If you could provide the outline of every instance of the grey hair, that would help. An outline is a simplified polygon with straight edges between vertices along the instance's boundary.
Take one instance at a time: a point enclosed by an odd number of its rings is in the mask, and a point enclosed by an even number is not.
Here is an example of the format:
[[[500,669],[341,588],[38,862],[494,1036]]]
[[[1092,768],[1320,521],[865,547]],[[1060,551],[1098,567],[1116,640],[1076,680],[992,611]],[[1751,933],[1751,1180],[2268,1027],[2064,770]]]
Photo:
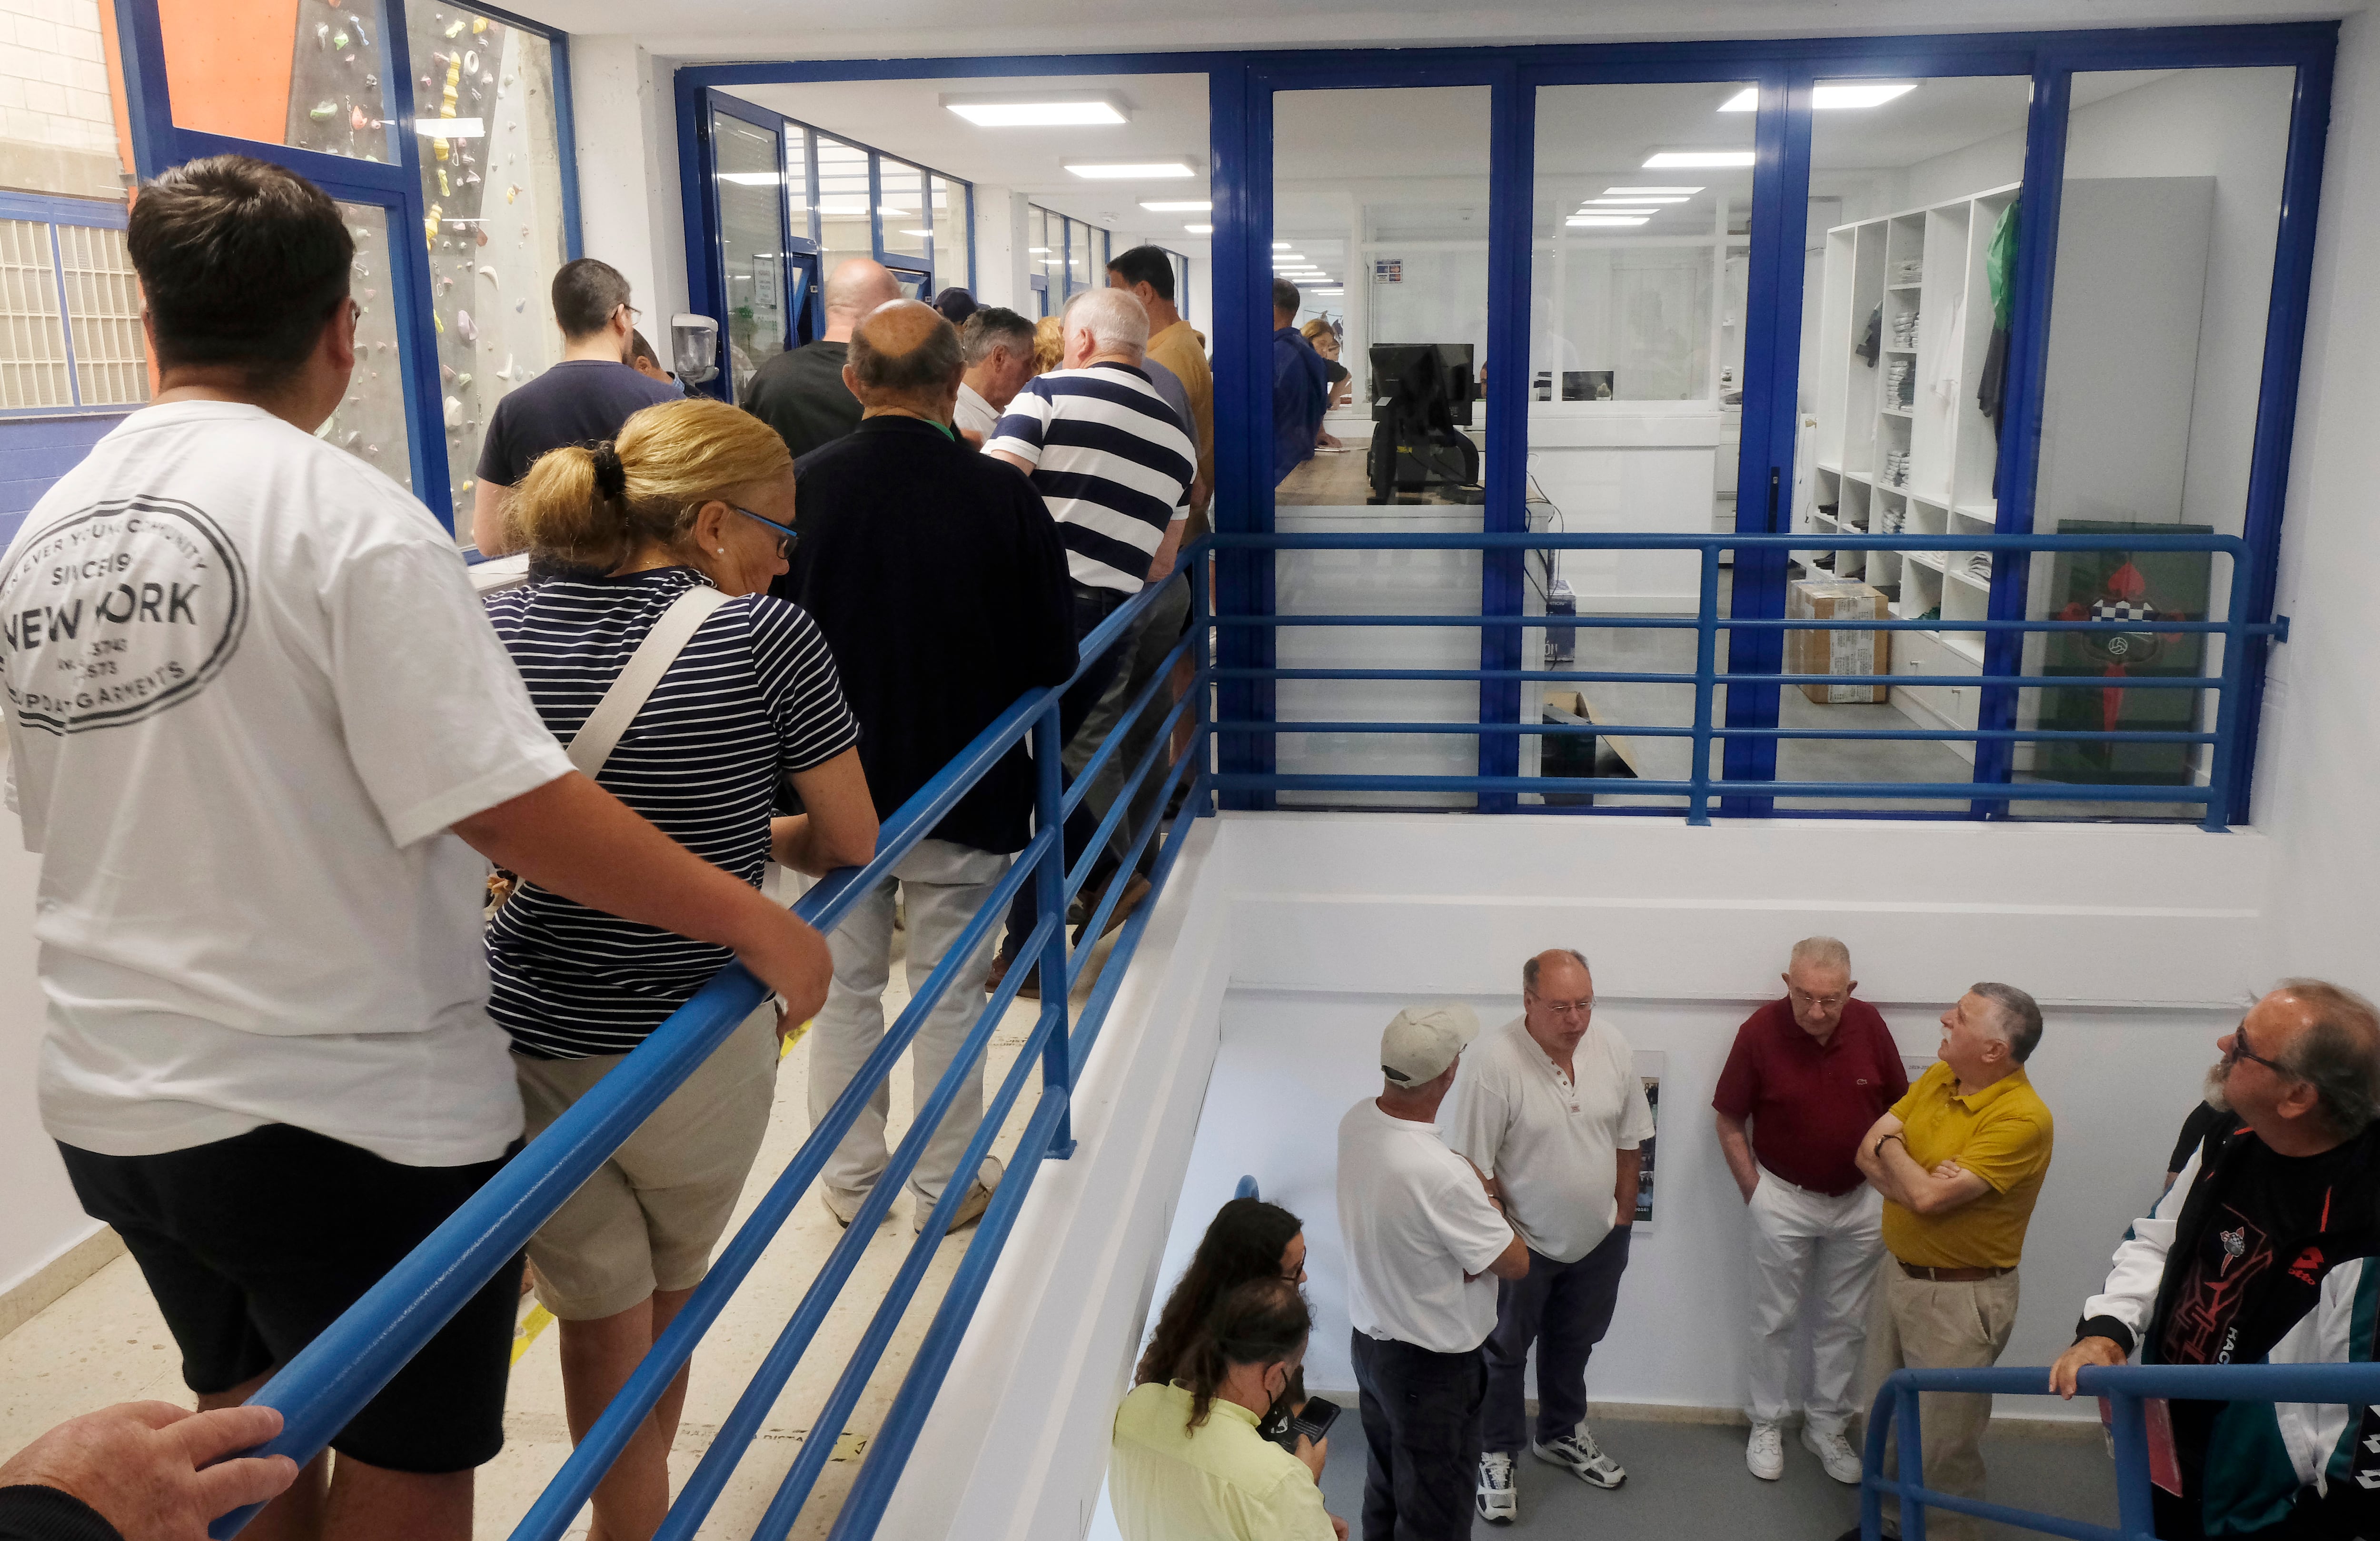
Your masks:
[[[1970,986],[1970,991],[1993,1002],[1998,1010],[2003,1037],[2010,1045],[2012,1057],[2020,1065],[2028,1060],[2042,1037],[2043,1018],[2037,1003],[2029,993],[2007,984],[1981,982]]]
[[[1812,936],[1797,941],[1792,947],[1789,961],[1789,969],[1807,965],[1823,969],[1839,969],[1848,975],[1852,965],[1850,953],[1846,945],[1839,940],[1825,936]]]
[[[2315,1086],[2324,1120],[2333,1134],[2348,1139],[2359,1135],[2380,1116],[2380,1013],[2363,996],[2323,980],[2289,977],[2276,987],[2310,1007],[2311,1022],[2279,1059],[2288,1072]]]
[[[1543,954],[1536,954],[1525,960],[1521,970],[1524,993],[1536,994]],[[1581,968],[1591,976],[1591,967],[1583,953],[1573,949],[1559,949],[1577,963]]]
[[[1127,290],[1106,287],[1087,289],[1068,301],[1062,313],[1062,334],[1068,339],[1082,332],[1093,338],[1095,355],[1125,355],[1136,363],[1144,354],[1150,332],[1147,310],[1138,299]]]
[[[1030,357],[1035,340],[1034,322],[1020,313],[1003,307],[983,307],[973,312],[960,329],[960,337],[967,368],[983,364],[996,348],[1005,344],[1013,354]]]

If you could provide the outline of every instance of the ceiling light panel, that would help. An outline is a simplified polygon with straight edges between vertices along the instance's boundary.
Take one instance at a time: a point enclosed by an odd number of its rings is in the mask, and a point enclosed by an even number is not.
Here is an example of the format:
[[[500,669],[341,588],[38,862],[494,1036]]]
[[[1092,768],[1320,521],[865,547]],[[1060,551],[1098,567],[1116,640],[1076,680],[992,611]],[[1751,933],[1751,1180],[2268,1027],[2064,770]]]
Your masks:
[[[1569,228],[1612,228],[1640,226],[1649,222],[1647,216],[1593,213],[1570,216],[1565,223]]]
[[[1211,224],[1189,224],[1183,226],[1185,232],[1193,235],[1207,236],[1212,234],[1214,227]]]
[[[1607,198],[1626,198],[1688,197],[1703,192],[1705,188],[1698,186],[1642,186],[1638,187],[1607,187],[1602,195]]]
[[[1852,110],[1872,108],[1914,91],[1915,82],[1839,82],[1817,84],[1813,91],[1814,110]],[[1720,112],[1749,113],[1757,110],[1757,87],[1746,87],[1721,105]]]
[[[1639,207],[1649,205],[1665,205],[1682,204],[1691,200],[1687,197],[1676,195],[1651,195],[1641,194],[1628,197],[1604,197],[1583,200],[1585,207],[1618,206]]]
[[[1654,152],[1643,164],[1645,169],[1683,168],[1724,168],[1751,167],[1755,162],[1755,152],[1750,150],[1697,150]]]
[[[1053,92],[1020,95],[945,94],[940,99],[946,109],[980,127],[1123,125],[1130,120],[1130,114],[1120,100],[1110,93]]]
[[[1208,200],[1141,200],[1138,206],[1144,210],[1156,212],[1202,212],[1211,211],[1212,201]]]
[[[1196,176],[1196,170],[1186,159],[1133,162],[1065,162],[1064,167],[1070,174],[1088,179],[1182,179]]]

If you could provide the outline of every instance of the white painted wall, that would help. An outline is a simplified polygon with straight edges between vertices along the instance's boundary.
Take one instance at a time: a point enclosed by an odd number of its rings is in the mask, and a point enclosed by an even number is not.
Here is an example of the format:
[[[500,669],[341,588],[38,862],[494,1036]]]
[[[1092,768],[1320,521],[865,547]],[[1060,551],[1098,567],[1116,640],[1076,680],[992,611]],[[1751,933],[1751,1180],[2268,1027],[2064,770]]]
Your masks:
[[[584,254],[608,261],[628,277],[650,337],[659,348],[669,349],[668,317],[688,306],[675,115],[672,81],[674,61],[657,57],[625,36],[573,37],[570,56]]]
[[[0,186],[90,198],[121,197],[123,187],[98,0],[0,0]]]

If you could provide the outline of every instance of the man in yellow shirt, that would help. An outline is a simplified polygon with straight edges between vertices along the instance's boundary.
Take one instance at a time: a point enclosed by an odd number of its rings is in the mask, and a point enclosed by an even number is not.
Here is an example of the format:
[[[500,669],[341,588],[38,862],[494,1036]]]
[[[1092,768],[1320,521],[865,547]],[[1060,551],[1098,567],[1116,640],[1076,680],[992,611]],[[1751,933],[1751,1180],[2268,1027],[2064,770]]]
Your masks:
[[[1144,354],[1172,370],[1184,385],[1193,420],[1189,426],[1197,448],[1197,475],[1190,493],[1191,522],[1184,536],[1185,544],[1208,534],[1207,510],[1214,484],[1214,425],[1212,373],[1198,335],[1181,316],[1176,304],[1174,271],[1171,255],[1164,249],[1146,244],[1116,255],[1106,266],[1109,286],[1127,289],[1141,300],[1149,316],[1150,335]]]
[[[1864,1382],[1870,1394],[1896,1368],[1988,1367],[2006,1348],[2019,1305],[2018,1267],[2028,1222],[2052,1156],[2053,1120],[2022,1068],[2042,1036],[2042,1016],[2032,996],[2010,985],[1979,982],[1943,1015],[1939,1059],[1862,1138],[1856,1164],[1884,1198],[1881,1317],[1867,1338]],[[1981,1499],[1985,1478],[1980,1446],[1991,1412],[1990,1396],[1928,1392],[1922,1399],[1924,1481],[1937,1491]],[[1933,1510],[1926,1531],[1940,1541],[1962,1541],[1980,1533],[1972,1517]],[[1897,1518],[1897,1501],[1885,1499],[1888,1526]]]
[[[1114,1419],[1109,1486],[1112,1511],[1124,1541],[1344,1541],[1346,1526],[1326,1511],[1318,1486],[1328,1446],[1302,1438],[1294,1454],[1259,1434],[1257,1426],[1286,1393],[1306,1351],[1311,1312],[1294,1284],[1285,1279],[1259,1279],[1239,1285],[1219,1301],[1188,1360],[1185,1378],[1137,1386],[1125,1399]]]

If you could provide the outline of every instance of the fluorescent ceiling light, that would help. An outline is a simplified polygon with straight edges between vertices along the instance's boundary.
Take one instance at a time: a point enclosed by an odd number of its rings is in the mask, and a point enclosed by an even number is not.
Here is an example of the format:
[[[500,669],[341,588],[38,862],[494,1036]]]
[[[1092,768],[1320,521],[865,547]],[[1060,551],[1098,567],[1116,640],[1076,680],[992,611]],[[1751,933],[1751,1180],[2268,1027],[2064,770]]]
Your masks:
[[[1197,174],[1185,158],[1160,161],[1137,162],[1066,162],[1063,168],[1075,176],[1091,179],[1169,179],[1192,177]]]
[[[1675,186],[1647,186],[1644,187],[1609,187],[1604,189],[1604,197],[1647,198],[1664,196],[1679,196],[1689,197],[1706,190],[1701,187]]]
[[[1755,162],[1755,152],[1748,150],[1718,150],[1715,151],[1679,151],[1655,152],[1643,163],[1646,169],[1690,168],[1751,167]]]
[[[418,117],[415,121],[416,131],[422,136],[435,140],[485,138],[483,120],[479,117]]]
[[[1915,90],[1914,82],[1845,82],[1815,85],[1813,93],[1813,107],[1817,110],[1869,109]],[[1757,87],[1746,87],[1720,106],[1720,112],[1750,113],[1757,110]]]
[[[1212,234],[1214,227],[1211,224],[1188,224],[1184,226],[1184,231],[1191,234],[1204,236]]]
[[[1654,195],[1640,194],[1627,197],[1602,197],[1584,200],[1584,207],[1665,205],[1682,204],[1690,201],[1689,197],[1674,195]]]
[[[1633,206],[1614,208],[1599,207],[1586,207],[1576,212],[1577,218],[1591,215],[1637,215],[1649,217],[1668,211],[1649,207]]]
[[[778,172],[724,172],[718,174],[718,180],[733,185],[747,186],[775,186],[780,184],[782,177]]]
[[[1576,228],[1599,228],[1641,226],[1648,222],[1647,216],[1593,213],[1570,216],[1565,222],[1567,226]]]
[[[1278,252],[1287,252],[1291,250],[1293,243],[1284,241],[1272,243],[1271,249]]]
[[[1208,200],[1142,200],[1138,206],[1145,210],[1159,212],[1201,212],[1210,211],[1213,203]]]
[[[1052,249],[1046,247],[1029,247],[1028,251],[1033,254],[1044,254],[1050,252]]]
[[[1343,287],[1337,286],[1318,287],[1310,292],[1314,295],[1318,297],[1327,296],[1343,296],[1344,291]]]
[[[1129,122],[1129,114],[1119,99],[1109,93],[1051,92],[1017,95],[944,94],[940,100],[945,108],[978,127],[1026,127],[1115,125]]]

